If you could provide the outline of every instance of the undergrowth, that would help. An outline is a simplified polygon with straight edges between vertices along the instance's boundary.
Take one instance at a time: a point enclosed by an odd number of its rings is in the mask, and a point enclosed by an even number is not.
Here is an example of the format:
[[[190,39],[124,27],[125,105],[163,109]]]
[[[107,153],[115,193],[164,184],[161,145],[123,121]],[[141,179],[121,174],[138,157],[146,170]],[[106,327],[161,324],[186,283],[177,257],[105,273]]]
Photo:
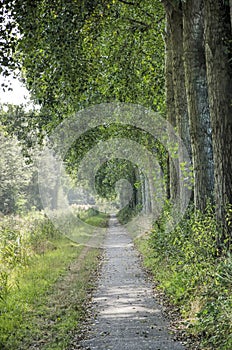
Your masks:
[[[128,205],[121,209],[117,215],[117,217],[119,221],[122,225],[127,224],[129,222],[140,213],[142,208],[141,207],[140,205],[135,206],[137,207],[132,208]]]
[[[173,231],[169,232],[165,229],[165,223],[169,220],[170,210],[166,210],[160,220],[155,225],[149,237],[138,239],[137,244],[144,256],[145,265],[152,271],[159,285],[173,303],[179,307],[185,322],[186,328],[190,334],[200,340],[201,345],[201,349],[208,349],[232,350],[232,255],[228,249],[219,254],[216,243],[216,239],[218,235],[217,227],[212,208],[209,206],[204,214],[200,212],[194,212],[190,210],[185,219],[178,224]]]
[[[56,349],[64,349],[64,345],[68,344],[68,335],[78,324],[83,312],[82,307],[88,289],[92,271],[97,267],[99,250],[88,247],[79,272],[74,281],[65,284],[68,289],[62,300],[68,300],[70,305],[66,305],[65,310],[60,310],[61,305],[55,305],[54,310],[50,310],[47,305],[48,297],[59,279],[69,273],[69,265],[81,256],[84,246],[71,241],[62,235],[58,231],[44,214],[35,212],[23,217],[17,216],[2,217],[0,221],[0,228],[1,232],[0,239],[0,348],[9,350],[16,349],[28,349],[32,338],[43,339],[44,335],[39,333],[38,324],[33,320],[47,319],[46,329],[41,329],[45,334],[51,328],[56,340],[59,339],[59,344],[54,345]],[[96,220],[98,215],[94,213],[87,213],[84,220],[91,220],[95,216],[94,222],[102,226],[106,226],[106,217],[101,217]],[[71,299],[73,292],[75,297],[72,301],[73,310],[70,311]],[[58,294],[62,293],[63,288]],[[50,340],[51,345],[53,340]]]

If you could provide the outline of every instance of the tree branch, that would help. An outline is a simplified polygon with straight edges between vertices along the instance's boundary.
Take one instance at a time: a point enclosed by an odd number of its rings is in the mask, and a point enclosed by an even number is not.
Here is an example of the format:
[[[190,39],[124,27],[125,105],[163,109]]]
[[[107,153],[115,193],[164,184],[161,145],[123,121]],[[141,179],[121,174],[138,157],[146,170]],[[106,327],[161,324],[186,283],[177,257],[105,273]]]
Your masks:
[[[137,5],[135,3],[128,1],[122,0],[120,0],[118,1],[128,5]]]
[[[137,24],[144,27],[149,28],[152,26],[144,22],[134,19],[128,17],[124,17],[123,19],[127,20],[132,23]]]

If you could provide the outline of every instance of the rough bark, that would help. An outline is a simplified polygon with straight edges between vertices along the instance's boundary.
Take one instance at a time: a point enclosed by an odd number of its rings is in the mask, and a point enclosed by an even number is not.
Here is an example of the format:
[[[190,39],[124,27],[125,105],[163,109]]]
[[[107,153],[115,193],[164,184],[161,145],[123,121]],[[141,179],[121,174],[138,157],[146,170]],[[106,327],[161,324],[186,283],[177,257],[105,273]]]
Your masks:
[[[183,5],[183,35],[184,57],[185,81],[187,96],[191,138],[193,167],[194,171],[194,198],[195,208],[204,211],[209,198],[212,202],[214,185],[212,139],[210,121],[210,116],[208,98],[208,91],[206,71],[205,53],[204,48],[204,15],[203,0],[187,0]]]
[[[171,30],[171,19],[169,14],[167,14],[166,19],[166,36],[165,41],[166,53],[165,58],[166,94],[166,111],[167,119],[170,124],[173,128],[176,128],[176,123],[175,100],[174,96],[173,75],[172,55],[173,47],[172,49]],[[169,176],[168,193],[170,200],[174,201],[179,191],[178,188],[179,184],[178,183],[178,179],[179,175],[177,171],[179,165],[175,166],[172,157],[171,153],[168,157]],[[171,129],[170,127],[169,134],[169,143],[173,143],[173,139]],[[179,161],[176,159],[176,163]]]
[[[231,237],[231,233],[225,219],[226,208],[228,204],[232,204],[232,183],[231,179],[232,173],[232,88],[231,43],[231,33],[230,10],[223,0],[205,0],[205,46],[209,99],[213,140],[215,178],[215,190],[216,212],[218,220],[222,229],[222,235],[221,240],[227,237]]]
[[[173,73],[173,81],[175,101],[175,105],[177,124],[177,128],[179,135],[183,141],[190,154],[191,154],[191,147],[189,127],[189,121],[187,103],[187,99],[185,85],[184,63],[183,60],[183,24],[182,11],[175,11],[175,9],[172,13],[172,27],[171,34],[172,44],[173,52],[172,50]]]
[[[175,103],[175,107],[177,123],[177,131],[179,136],[183,142],[189,154],[189,158],[191,158],[191,146],[189,125],[189,121],[186,92],[185,83],[184,65],[183,58],[183,15],[181,7],[177,8],[179,9],[174,9],[172,13],[172,26],[171,35],[173,51],[172,50],[173,70],[173,80]],[[179,170],[180,201],[180,209],[185,207],[185,200],[186,202],[185,193],[185,186],[187,185],[185,182],[185,170],[190,164],[185,164],[186,160],[185,151],[182,147],[181,143],[179,143],[178,148]]]
[[[180,4],[175,7],[170,3],[165,5],[167,20],[166,58],[166,77],[167,99],[166,101],[168,110],[168,119],[177,130],[180,137],[184,143],[191,159],[191,146],[189,128],[189,122],[187,106],[187,101],[184,78],[183,47],[183,30],[182,11]],[[180,200],[180,207],[184,201],[184,176],[180,167],[180,165],[184,162],[183,151],[179,144],[178,146],[178,163],[174,168],[172,162],[170,162],[170,183],[174,182],[178,183],[175,189]],[[171,159],[176,163],[177,159]],[[171,198],[173,196],[171,192]]]

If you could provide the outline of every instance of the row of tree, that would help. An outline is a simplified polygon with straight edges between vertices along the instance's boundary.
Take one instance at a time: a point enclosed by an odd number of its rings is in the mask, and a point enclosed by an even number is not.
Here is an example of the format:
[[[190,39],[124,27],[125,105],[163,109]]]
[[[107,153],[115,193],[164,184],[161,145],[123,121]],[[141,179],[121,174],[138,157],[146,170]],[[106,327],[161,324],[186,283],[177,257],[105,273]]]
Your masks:
[[[222,239],[231,235],[230,229],[227,224],[226,213],[232,202],[232,181],[231,177],[232,171],[232,58],[231,3],[224,1],[199,0],[193,1],[162,1],[166,12],[166,94],[167,116],[170,122],[176,126],[181,136],[192,155],[194,174],[194,202],[196,208],[204,211],[209,200],[216,204],[216,214],[222,230]],[[176,173],[171,170],[171,193],[176,191]]]
[[[39,137],[50,131],[71,113],[96,103],[118,101],[136,103],[160,112],[176,128],[192,159],[194,179],[194,200],[195,208],[204,211],[209,201],[215,205],[220,234],[219,241],[232,237],[226,216],[226,212],[232,203],[232,80],[231,1],[217,0],[162,0],[148,1],[128,0],[74,1],[36,0],[32,2],[27,0],[5,0],[1,8],[1,20],[3,20],[1,65],[5,76],[15,66],[19,66],[23,76],[36,102],[40,103],[42,109],[38,115],[34,115],[29,124],[32,130],[36,128]],[[110,129],[96,130],[82,138],[67,160],[69,171],[75,173],[80,157],[99,140],[106,139]],[[182,175],[183,154],[180,146],[178,156],[180,168],[176,169],[170,153],[168,168],[168,193],[172,201],[183,190],[178,188],[178,180]],[[162,168],[166,167],[164,153],[162,146],[159,150]]]

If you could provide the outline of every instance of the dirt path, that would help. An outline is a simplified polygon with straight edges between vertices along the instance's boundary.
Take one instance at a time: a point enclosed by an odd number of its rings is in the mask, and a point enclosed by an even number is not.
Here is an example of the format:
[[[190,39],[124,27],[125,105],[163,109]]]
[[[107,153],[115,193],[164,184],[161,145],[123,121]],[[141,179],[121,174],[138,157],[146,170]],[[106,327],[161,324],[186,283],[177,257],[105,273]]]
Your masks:
[[[101,275],[99,279],[98,286],[93,298],[91,309],[92,318],[90,328],[85,337],[80,343],[82,349],[91,350],[144,350],[148,349],[157,350],[184,350],[183,345],[172,339],[168,329],[168,323],[162,314],[161,308],[155,300],[153,296],[152,285],[148,280],[145,273],[141,267],[140,260],[136,251],[134,250],[132,242],[124,228],[118,223],[116,218],[110,218],[110,225],[106,239],[105,256],[103,263]]]

